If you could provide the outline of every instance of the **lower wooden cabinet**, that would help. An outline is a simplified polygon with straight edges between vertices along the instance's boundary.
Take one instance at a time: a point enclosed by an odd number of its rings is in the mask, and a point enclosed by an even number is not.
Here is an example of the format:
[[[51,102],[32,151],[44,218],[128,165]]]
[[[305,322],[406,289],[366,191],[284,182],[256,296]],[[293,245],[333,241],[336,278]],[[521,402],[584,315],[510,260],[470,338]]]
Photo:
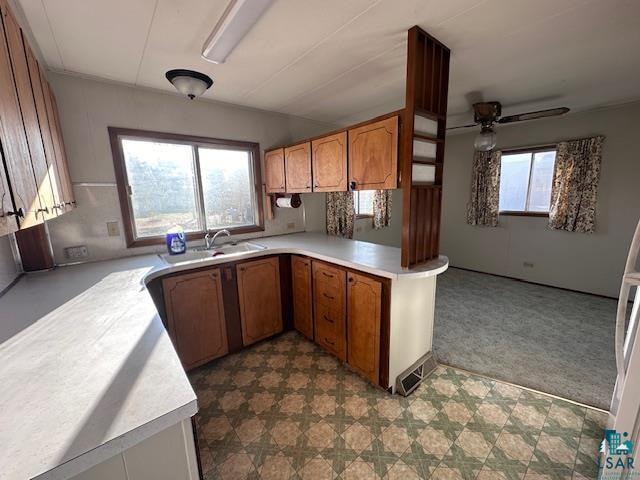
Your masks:
[[[313,291],[315,330],[315,341],[323,348],[342,360],[346,360],[345,304],[345,293],[346,273],[343,269],[318,261],[313,261]]]
[[[238,288],[243,344],[246,346],[283,331],[283,325],[279,265],[279,257],[274,257],[241,263],[237,265]]]
[[[167,328],[179,356],[184,366],[188,370],[228,353],[228,347],[224,307],[221,282],[220,268],[166,278],[162,281],[165,301]]]
[[[307,258],[296,255],[291,255],[291,262],[292,268],[293,318],[294,328],[312,341],[314,336],[312,285],[311,260]]]
[[[382,283],[370,277],[350,272],[347,277],[347,363],[355,370],[373,382],[377,384],[379,379],[382,289]]]

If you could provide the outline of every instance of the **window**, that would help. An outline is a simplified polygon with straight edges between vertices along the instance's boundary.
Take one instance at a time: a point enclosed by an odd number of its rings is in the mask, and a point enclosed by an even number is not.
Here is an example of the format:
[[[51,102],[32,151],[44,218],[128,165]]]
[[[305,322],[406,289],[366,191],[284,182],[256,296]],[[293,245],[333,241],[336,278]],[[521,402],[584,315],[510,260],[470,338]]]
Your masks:
[[[230,141],[124,129],[110,128],[118,188],[128,246],[138,246],[162,243],[167,230],[175,226],[181,226],[190,238],[201,238],[207,230],[229,229],[233,233],[243,233],[262,230],[262,198],[260,193],[259,146],[255,143]]]
[[[548,215],[550,204],[556,151],[554,147],[523,151],[503,151],[501,158],[500,189],[499,196],[499,212],[505,214],[517,214]]]
[[[356,216],[361,218],[366,217],[372,217],[373,215],[374,190],[363,190],[359,191],[354,191],[353,194],[355,212]]]

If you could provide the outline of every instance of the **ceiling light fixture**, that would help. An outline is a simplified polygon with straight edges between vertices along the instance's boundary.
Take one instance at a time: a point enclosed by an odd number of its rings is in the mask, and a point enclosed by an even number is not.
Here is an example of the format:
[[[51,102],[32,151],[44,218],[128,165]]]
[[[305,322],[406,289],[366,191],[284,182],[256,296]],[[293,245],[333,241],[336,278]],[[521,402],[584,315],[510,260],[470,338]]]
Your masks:
[[[201,95],[209,88],[213,85],[213,80],[208,76],[202,73],[196,71],[183,69],[174,69],[166,72],[165,76],[170,83],[181,93],[185,94],[192,100]]]
[[[202,57],[206,60],[215,63],[224,63],[227,57],[257,21],[273,2],[273,0],[231,0],[220,19],[207,39],[203,46]]]
[[[495,146],[497,137],[492,125],[483,125],[479,134],[475,138],[474,142],[474,146],[475,150],[485,152],[491,151]]]

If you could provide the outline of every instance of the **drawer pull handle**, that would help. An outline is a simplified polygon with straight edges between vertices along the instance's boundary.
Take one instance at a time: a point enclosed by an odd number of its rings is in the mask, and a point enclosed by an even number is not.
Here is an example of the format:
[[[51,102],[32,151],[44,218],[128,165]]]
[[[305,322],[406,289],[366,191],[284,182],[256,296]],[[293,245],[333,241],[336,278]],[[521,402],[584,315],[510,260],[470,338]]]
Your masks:
[[[333,346],[335,345],[335,343],[331,341],[327,338],[325,336],[325,342]]]
[[[335,299],[334,297],[329,295],[325,293],[323,293],[324,296],[329,299],[333,300]]]
[[[327,273],[323,271],[322,274],[327,277],[332,278],[334,278],[334,275],[330,274]]]
[[[334,322],[333,320],[329,318],[325,315],[323,315],[324,320],[328,322],[333,324]]]

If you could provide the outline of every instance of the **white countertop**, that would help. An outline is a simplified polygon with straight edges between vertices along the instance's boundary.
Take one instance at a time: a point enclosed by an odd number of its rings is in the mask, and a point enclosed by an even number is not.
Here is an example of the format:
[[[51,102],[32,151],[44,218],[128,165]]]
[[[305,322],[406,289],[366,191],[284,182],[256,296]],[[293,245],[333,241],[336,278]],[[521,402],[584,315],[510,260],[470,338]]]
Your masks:
[[[448,266],[447,257],[441,257],[416,269],[404,270],[400,267],[400,249],[311,233],[301,233],[250,240],[268,249],[167,266],[156,254],[58,268],[50,272],[25,275],[0,301],[0,478],[9,480],[30,478],[45,479],[63,479],[84,470],[197,413],[196,398],[144,283],[168,273],[260,256],[284,253],[301,254],[391,279],[428,277],[442,273]]]
[[[161,261],[156,255],[137,257],[58,268],[51,272],[25,275],[0,301],[0,476],[3,480],[24,479],[63,479],[88,468],[197,413],[196,397],[142,280],[147,273]]]
[[[242,258],[250,258],[275,254],[298,254],[315,258],[375,275],[392,279],[422,278],[437,275],[445,271],[448,267],[448,258],[443,256],[421,265],[417,268],[405,269],[401,268],[401,252],[399,248],[330,236],[319,233],[296,233],[284,235],[251,239],[251,243],[267,247],[267,249],[231,255],[221,255],[215,257],[170,265],[164,265],[155,269],[148,276],[146,281],[171,273],[206,266],[224,263]]]

